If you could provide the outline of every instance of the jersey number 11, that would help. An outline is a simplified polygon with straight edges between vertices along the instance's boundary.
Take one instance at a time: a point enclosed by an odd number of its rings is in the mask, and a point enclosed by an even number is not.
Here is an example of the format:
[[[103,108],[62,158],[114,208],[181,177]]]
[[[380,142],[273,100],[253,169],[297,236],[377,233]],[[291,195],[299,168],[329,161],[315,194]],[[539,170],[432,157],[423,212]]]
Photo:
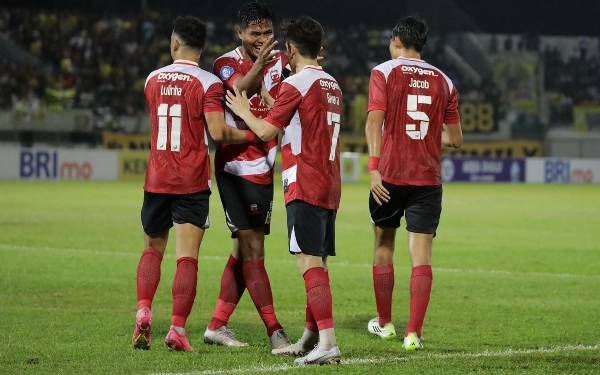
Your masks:
[[[157,144],[156,146],[157,150],[167,150],[168,118],[169,116],[171,120],[170,150],[176,152],[180,152],[181,124],[181,104],[174,104],[169,108],[169,104],[163,103],[158,106],[158,129]]]

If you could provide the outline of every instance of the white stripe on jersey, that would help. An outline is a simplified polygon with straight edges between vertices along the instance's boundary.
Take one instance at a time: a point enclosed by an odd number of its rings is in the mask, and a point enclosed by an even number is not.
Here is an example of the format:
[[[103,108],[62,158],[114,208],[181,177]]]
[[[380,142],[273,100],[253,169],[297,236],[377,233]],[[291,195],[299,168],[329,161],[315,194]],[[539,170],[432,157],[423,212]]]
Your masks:
[[[294,165],[294,166],[287,169],[282,172],[282,179],[284,184],[287,182],[288,186],[292,183],[296,182],[297,172],[297,165]]]
[[[415,66],[427,69],[435,70],[443,76],[446,81],[448,85],[449,91],[451,93],[454,87],[454,86],[450,78],[439,69],[426,62],[421,60],[407,59],[399,57],[395,59],[385,62],[372,69],[377,70],[382,72],[387,82],[387,80],[389,75],[393,69],[400,65],[409,66]]]
[[[289,126],[285,130],[281,142],[282,147],[291,143],[291,150],[293,155],[299,155],[302,151],[302,129],[299,116],[299,112],[297,110],[290,121]]]
[[[214,84],[222,82],[218,79],[219,78],[208,72],[203,70],[196,65],[190,65],[183,63],[174,63],[172,64],[151,72],[147,78],[145,85],[146,86],[149,80],[156,75],[160,73],[167,72],[179,72],[187,74],[192,76],[196,78],[203,85],[204,93],[206,93],[210,87]],[[183,61],[182,59],[177,61]]]
[[[224,171],[237,176],[256,175],[269,172],[274,165],[276,155],[277,151],[277,147],[274,147],[269,150],[268,156],[252,160],[236,160],[225,163]]]

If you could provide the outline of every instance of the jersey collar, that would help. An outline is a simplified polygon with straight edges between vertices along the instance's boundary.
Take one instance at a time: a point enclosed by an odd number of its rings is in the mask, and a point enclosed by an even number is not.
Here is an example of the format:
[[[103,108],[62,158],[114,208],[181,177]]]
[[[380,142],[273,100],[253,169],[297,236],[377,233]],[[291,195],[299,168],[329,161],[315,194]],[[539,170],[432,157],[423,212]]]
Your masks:
[[[186,65],[197,66],[198,68],[199,64],[196,62],[188,60],[179,59],[174,61],[174,64],[181,64]]]
[[[424,60],[420,59],[412,58],[408,58],[400,56],[396,59],[402,59],[412,61],[420,62],[424,62]]]
[[[305,65],[302,70],[306,69],[310,69],[322,71],[324,69],[320,66],[310,65]]]

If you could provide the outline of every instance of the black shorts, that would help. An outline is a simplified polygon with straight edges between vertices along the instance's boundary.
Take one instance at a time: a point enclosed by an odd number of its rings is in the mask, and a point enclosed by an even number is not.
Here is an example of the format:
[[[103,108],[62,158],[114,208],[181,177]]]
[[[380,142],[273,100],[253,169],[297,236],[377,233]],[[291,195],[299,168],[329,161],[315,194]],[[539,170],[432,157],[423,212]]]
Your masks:
[[[406,215],[406,227],[409,232],[429,234],[435,234],[439,223],[442,207],[442,186],[413,186],[395,185],[384,181],[383,186],[390,192],[390,200],[379,207],[371,193],[369,197],[369,205],[372,222],[378,227],[393,228],[399,228],[402,216]]]
[[[218,189],[226,217],[226,222],[232,233],[232,238],[236,238],[236,234],[237,230],[244,230],[256,228],[263,228],[266,236],[270,233],[270,226],[273,202],[273,184],[267,185],[262,185],[251,182],[241,177],[233,175],[229,173],[224,172],[218,174],[216,178],[217,179]]]
[[[209,212],[209,203],[210,189],[196,193],[186,194],[169,194],[153,193],[144,191],[144,199],[141,214],[141,219],[144,232],[150,236],[157,236],[169,231],[174,223],[180,224],[189,223],[201,228],[208,228],[210,224],[208,216]]]
[[[301,201],[297,200],[289,203],[286,208],[287,214],[289,249],[290,253],[294,255],[300,253],[315,256],[335,256],[335,223],[337,210],[323,208]]]

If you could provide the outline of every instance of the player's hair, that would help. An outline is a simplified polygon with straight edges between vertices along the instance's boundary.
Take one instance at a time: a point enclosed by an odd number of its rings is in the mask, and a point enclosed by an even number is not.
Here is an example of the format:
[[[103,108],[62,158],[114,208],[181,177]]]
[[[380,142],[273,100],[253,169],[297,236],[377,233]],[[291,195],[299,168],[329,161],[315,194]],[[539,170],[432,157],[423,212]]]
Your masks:
[[[254,22],[268,21],[273,24],[275,19],[273,11],[264,3],[256,1],[251,1],[242,5],[238,12],[238,17],[240,25],[243,29],[247,27]]]
[[[392,30],[392,36],[399,37],[404,47],[408,49],[414,49],[416,52],[421,53],[427,41],[428,26],[424,20],[414,15],[402,18]]]
[[[174,20],[173,26],[173,33],[177,35],[181,40],[182,43],[188,47],[200,51],[204,50],[207,32],[207,25],[197,18],[191,16],[179,17]]]
[[[316,59],[321,49],[323,34],[323,29],[320,23],[313,19],[307,16],[301,16],[301,17],[284,21],[281,27],[284,38],[289,42],[295,45],[299,53],[304,57]]]

